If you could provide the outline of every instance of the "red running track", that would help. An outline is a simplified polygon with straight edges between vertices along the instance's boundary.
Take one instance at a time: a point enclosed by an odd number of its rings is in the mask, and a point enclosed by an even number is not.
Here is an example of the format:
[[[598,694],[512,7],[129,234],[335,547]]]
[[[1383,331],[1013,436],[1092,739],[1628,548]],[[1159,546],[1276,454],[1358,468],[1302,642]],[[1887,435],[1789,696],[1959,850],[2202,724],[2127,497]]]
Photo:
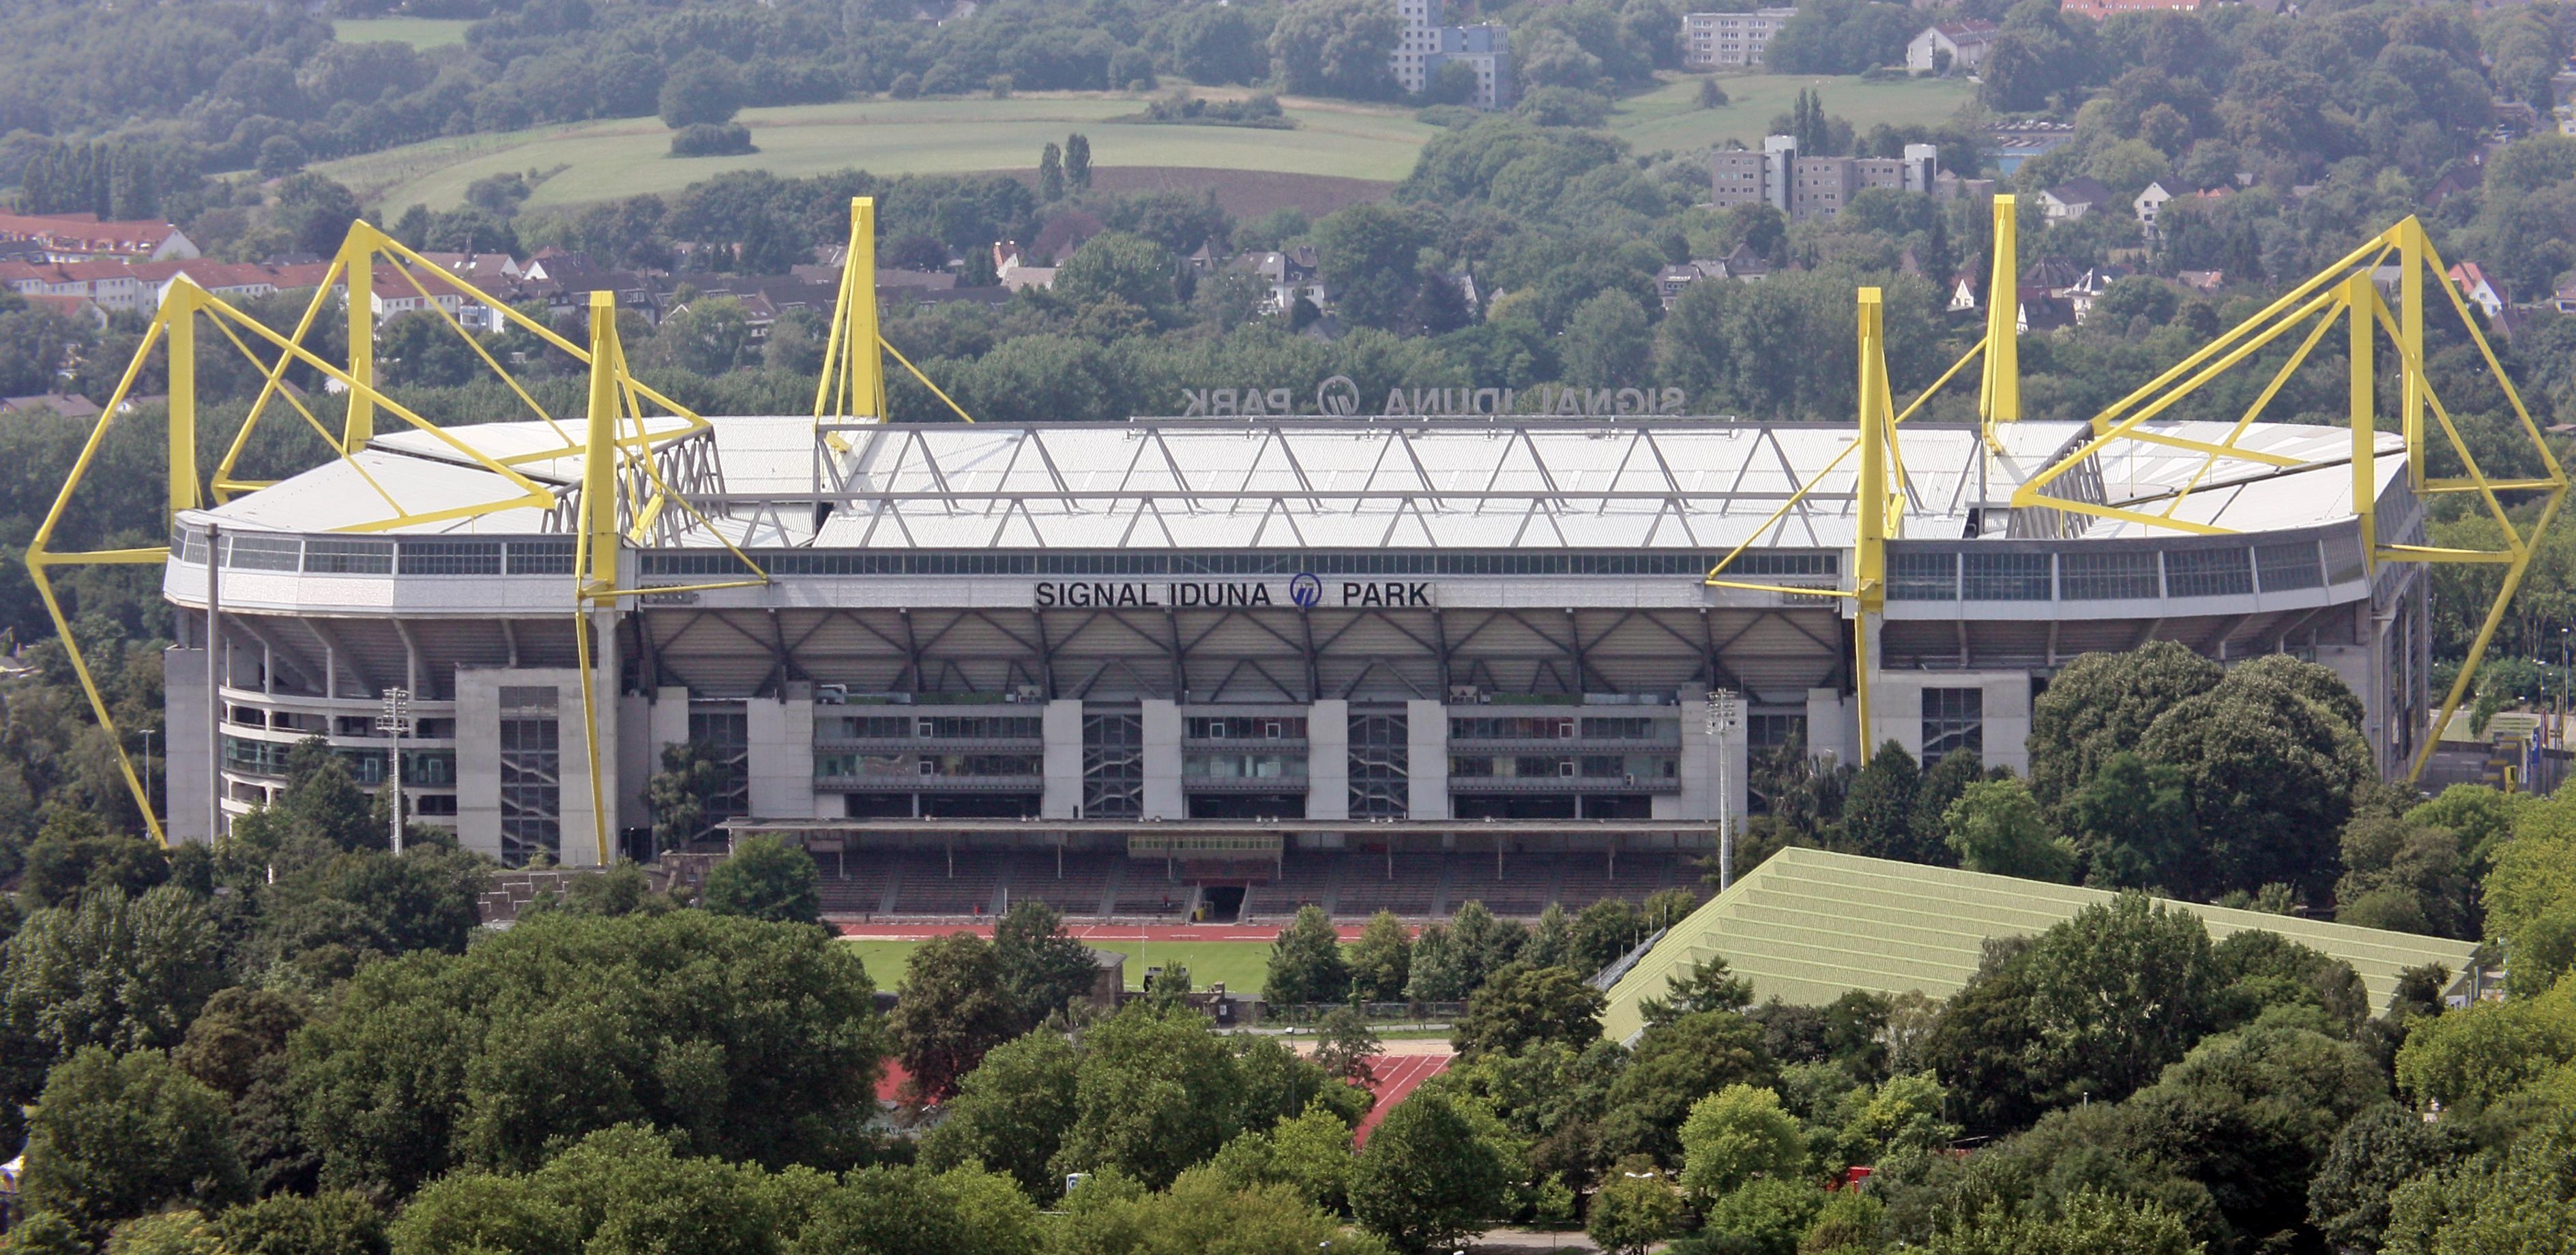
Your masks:
[[[1376,1101],[1354,1132],[1354,1146],[1363,1146],[1376,1126],[1421,1083],[1446,1070],[1454,1056],[1445,1055],[1426,1055],[1382,1056],[1375,1061],[1375,1080],[1372,1088],[1376,1095]]]

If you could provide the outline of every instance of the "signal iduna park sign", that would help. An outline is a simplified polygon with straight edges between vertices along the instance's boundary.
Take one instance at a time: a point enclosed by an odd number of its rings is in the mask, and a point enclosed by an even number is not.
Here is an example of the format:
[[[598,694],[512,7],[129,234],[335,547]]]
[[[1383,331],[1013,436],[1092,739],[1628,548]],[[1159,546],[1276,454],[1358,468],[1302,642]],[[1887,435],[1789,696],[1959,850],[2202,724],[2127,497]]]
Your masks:
[[[1033,601],[1037,608],[1071,607],[1076,608],[1251,608],[1286,605],[1310,609],[1318,606],[1428,608],[1435,604],[1429,581],[1323,581],[1311,573],[1301,573],[1284,582],[1228,580],[1200,581],[1041,581],[1035,585]]]
[[[1683,388],[1592,388],[1546,385],[1533,389],[1445,387],[1391,387],[1373,417],[1451,417],[1516,415],[1609,416],[1676,416],[1686,412],[1687,398]],[[1301,413],[1294,388],[1241,387],[1182,389],[1180,417],[1293,416]],[[1332,417],[1362,416],[1361,389],[1350,377],[1337,375],[1323,381],[1315,388],[1313,408],[1301,412]],[[1523,407],[1523,400],[1535,400],[1535,406]]]

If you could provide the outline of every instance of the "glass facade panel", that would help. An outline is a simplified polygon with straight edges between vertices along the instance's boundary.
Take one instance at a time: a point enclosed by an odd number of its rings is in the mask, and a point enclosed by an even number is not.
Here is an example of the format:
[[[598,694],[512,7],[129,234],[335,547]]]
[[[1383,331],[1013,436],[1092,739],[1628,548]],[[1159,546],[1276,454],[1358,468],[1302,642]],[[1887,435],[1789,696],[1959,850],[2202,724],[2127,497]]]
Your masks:
[[[2157,554],[2151,551],[2094,553],[2072,552],[2060,556],[2060,595],[2066,600],[2124,600],[2157,599],[2162,593]]]
[[[500,722],[500,800],[502,860],[506,866],[524,866],[539,852],[552,856],[561,842],[560,744],[557,719],[549,717],[503,718]]]
[[[2247,550],[2240,547],[2167,551],[2165,555],[2168,594],[2173,597],[2240,596],[2253,592],[2252,573]]]
[[[2299,541],[2256,546],[2255,554],[2261,589],[2265,592],[2290,591],[2323,587],[2324,579],[2318,548],[2313,542]]]
[[[2052,556],[2046,553],[1988,553],[1970,552],[1964,556],[1963,584],[1965,599],[1979,601],[2047,601],[2052,599]]]
[[[1125,819],[1142,817],[1142,733],[1140,713],[1086,714],[1084,720],[1084,764],[1082,818]]]
[[[1407,716],[1399,713],[1355,714],[1349,716],[1349,816],[1356,819],[1384,818],[1401,819],[1409,814],[1409,749]]]
[[[1922,691],[1922,760],[1928,764],[1954,751],[1964,750],[1982,756],[1984,721],[1982,707],[1982,690],[1975,688],[1927,688]]]
[[[1956,600],[1958,596],[1958,555],[1954,553],[1919,553],[1895,552],[1888,555],[1888,598],[1892,600]]]

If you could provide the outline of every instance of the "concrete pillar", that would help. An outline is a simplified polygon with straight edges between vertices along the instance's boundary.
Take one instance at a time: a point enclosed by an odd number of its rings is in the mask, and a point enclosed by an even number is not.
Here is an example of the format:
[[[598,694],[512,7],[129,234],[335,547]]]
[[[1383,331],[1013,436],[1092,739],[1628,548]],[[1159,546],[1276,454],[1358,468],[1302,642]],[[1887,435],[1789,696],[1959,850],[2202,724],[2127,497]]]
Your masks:
[[[1412,700],[1407,702],[1408,819],[1416,820],[1445,820],[1451,818],[1446,747],[1446,705],[1439,701]]]
[[[615,699],[618,757],[615,769],[620,813],[635,817],[638,824],[649,822],[649,781],[660,770],[659,747],[652,736],[654,711],[653,698],[643,694],[622,694]]]
[[[1807,745],[1810,756],[1831,757],[1837,762],[1858,766],[1856,712],[1846,696],[1837,689],[1817,688],[1807,690]]]
[[[1982,708],[1984,716],[1983,760],[1987,767],[2008,767],[2017,775],[2027,777],[2029,770],[2028,740],[2031,728],[2031,683],[2026,673],[1988,677],[1982,684]]]
[[[660,752],[665,745],[683,744],[689,740],[690,693],[686,687],[662,686],[656,690],[652,701],[650,727],[651,750],[654,761],[654,770],[658,771]]]
[[[503,680],[524,674],[506,670],[467,670],[458,672],[455,696],[456,766],[458,809],[456,828],[460,848],[498,859],[502,853],[498,794],[500,777],[498,690]],[[566,747],[568,753],[577,751],[577,744]]]
[[[209,843],[207,798],[218,782],[209,778],[208,715],[204,650],[174,647],[164,650],[165,742],[155,746],[156,760],[165,766],[164,825],[170,842]]]
[[[1142,809],[1144,818],[1186,819],[1186,806],[1181,784],[1182,767],[1180,743],[1183,723],[1176,702],[1148,699],[1141,702],[1142,742]]]
[[[599,866],[598,838],[604,830],[614,857],[620,820],[619,791],[613,773],[596,794],[606,814],[594,816],[589,747],[585,740],[578,674],[567,688],[559,689],[563,770],[563,823],[558,862],[567,867]],[[593,611],[593,662],[592,691],[600,771],[612,774],[619,763],[616,712],[622,668],[619,647],[618,613],[611,607]]]
[[[1345,819],[1349,817],[1349,703],[1345,700],[1332,699],[1313,702],[1308,714],[1308,818],[1313,819]]]
[[[1045,704],[1041,717],[1044,780],[1041,801],[1041,817],[1049,819],[1075,819],[1083,797],[1084,739],[1083,703],[1078,699],[1056,699]]]
[[[745,703],[750,816],[757,818],[804,818],[814,815],[814,711],[809,685],[790,684],[783,699],[751,699]]]

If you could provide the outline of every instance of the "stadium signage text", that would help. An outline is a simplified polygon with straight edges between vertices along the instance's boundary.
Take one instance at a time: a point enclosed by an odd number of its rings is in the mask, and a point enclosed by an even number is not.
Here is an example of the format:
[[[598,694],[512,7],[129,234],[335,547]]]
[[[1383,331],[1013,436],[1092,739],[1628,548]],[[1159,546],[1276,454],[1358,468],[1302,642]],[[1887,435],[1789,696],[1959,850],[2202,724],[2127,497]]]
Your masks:
[[[1299,574],[1280,590],[1268,581],[1038,581],[1033,598],[1036,608],[1256,608],[1286,605],[1309,608],[1324,604],[1327,592],[1339,593],[1338,605],[1348,607],[1430,608],[1435,604],[1430,581],[1322,581],[1310,574]]]
[[[1534,416],[1631,416],[1679,415],[1686,411],[1687,397],[1682,388],[1590,388],[1544,385],[1532,390],[1450,387],[1390,388],[1375,417],[1431,417],[1527,414]],[[1292,388],[1183,388],[1181,417],[1292,416],[1300,411]],[[1337,374],[1317,386],[1311,413],[1334,417],[1360,416],[1361,394],[1355,381]]]

